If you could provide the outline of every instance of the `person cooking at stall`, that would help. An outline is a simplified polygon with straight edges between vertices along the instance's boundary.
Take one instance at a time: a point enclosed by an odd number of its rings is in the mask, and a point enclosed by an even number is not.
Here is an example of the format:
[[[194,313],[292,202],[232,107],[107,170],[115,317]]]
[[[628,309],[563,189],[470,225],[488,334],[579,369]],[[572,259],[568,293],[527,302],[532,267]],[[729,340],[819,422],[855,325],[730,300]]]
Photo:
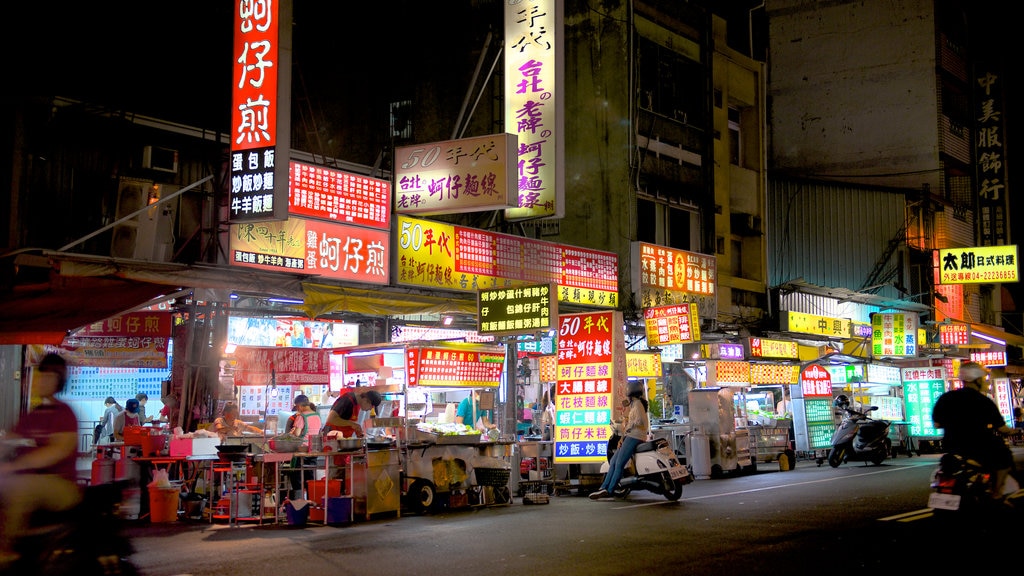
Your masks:
[[[238,417],[239,411],[239,407],[233,403],[228,403],[223,407],[222,416],[216,419],[213,426],[214,430],[220,437],[222,442],[228,437],[233,436],[241,436],[248,432],[250,433],[263,434],[263,430],[255,426],[249,424]]]
[[[473,427],[483,432],[497,428],[497,426],[491,422],[492,414],[491,410],[484,410],[480,408],[480,394],[479,390],[473,390],[471,394],[462,400],[457,408],[455,422]]]
[[[374,390],[359,391],[355,388],[350,388],[343,391],[330,409],[323,431],[325,435],[332,431],[340,431],[342,435],[360,437],[365,436],[365,432],[359,422],[361,413],[369,413],[377,408],[383,401],[382,395]]]
[[[140,402],[134,398],[129,398],[126,402],[124,410],[117,414],[114,420],[113,427],[113,432],[115,441],[120,442],[124,442],[124,433],[126,426],[133,426],[137,427],[142,425],[141,419],[139,413]]]

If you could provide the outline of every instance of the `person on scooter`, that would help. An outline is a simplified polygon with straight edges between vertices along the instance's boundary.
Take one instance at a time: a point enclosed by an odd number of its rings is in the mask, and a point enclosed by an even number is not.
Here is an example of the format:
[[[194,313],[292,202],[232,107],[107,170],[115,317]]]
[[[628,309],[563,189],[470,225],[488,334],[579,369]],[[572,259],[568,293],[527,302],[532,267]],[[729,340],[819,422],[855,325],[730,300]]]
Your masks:
[[[975,362],[966,362],[961,365],[959,375],[965,386],[944,393],[937,400],[933,408],[932,417],[935,427],[944,429],[942,444],[944,452],[958,454],[977,461],[993,472],[994,482],[993,498],[1002,497],[1004,484],[1013,464],[1012,453],[1002,436],[1020,433],[1007,426],[1003,417],[994,401],[988,396],[989,382],[989,370]]]
[[[32,514],[37,510],[63,512],[71,510],[82,501],[84,493],[76,481],[76,466],[78,435],[78,421],[71,407],[54,397],[65,387],[67,371],[65,360],[59,354],[49,353],[40,361],[33,382],[33,393],[41,400],[36,407],[21,417],[9,437],[32,441],[15,458],[0,463],[0,571],[19,559],[19,555],[15,548],[17,541],[25,532]]]
[[[589,499],[596,500],[608,497],[621,479],[624,470],[639,444],[647,440],[650,432],[650,425],[648,413],[648,402],[644,396],[644,382],[637,380],[628,382],[627,392],[628,414],[626,420],[622,424],[623,431],[618,448],[614,453],[609,462],[609,469],[599,489],[589,495]]]

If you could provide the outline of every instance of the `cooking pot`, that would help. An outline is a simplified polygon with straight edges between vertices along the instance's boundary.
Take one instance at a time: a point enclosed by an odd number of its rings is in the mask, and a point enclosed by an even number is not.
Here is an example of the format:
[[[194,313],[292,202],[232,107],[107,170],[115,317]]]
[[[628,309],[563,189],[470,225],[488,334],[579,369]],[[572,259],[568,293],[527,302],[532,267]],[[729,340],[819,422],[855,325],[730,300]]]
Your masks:
[[[338,450],[344,451],[349,450],[357,450],[363,447],[365,440],[364,438],[356,437],[345,437],[335,439]]]

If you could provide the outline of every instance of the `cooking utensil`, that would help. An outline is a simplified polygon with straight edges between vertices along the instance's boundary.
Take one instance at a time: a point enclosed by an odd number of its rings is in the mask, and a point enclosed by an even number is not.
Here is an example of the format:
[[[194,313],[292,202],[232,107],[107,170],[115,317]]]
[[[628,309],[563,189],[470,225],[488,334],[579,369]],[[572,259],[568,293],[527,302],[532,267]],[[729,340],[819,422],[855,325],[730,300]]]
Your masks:
[[[362,448],[365,442],[365,438],[355,437],[348,437],[346,438],[338,438],[335,440],[338,450],[342,451],[353,450],[357,450]]]

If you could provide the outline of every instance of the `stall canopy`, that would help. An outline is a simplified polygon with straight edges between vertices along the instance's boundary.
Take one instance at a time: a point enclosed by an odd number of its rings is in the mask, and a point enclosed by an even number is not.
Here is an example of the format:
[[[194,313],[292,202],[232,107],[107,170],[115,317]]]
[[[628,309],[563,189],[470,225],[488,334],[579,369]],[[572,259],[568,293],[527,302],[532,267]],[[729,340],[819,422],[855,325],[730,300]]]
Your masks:
[[[43,344],[60,345],[66,335],[72,330],[137,308],[150,301],[174,291],[171,286],[113,278],[79,278],[56,275],[49,283],[16,287],[12,293],[4,296],[0,302],[0,345],[17,344]]]

